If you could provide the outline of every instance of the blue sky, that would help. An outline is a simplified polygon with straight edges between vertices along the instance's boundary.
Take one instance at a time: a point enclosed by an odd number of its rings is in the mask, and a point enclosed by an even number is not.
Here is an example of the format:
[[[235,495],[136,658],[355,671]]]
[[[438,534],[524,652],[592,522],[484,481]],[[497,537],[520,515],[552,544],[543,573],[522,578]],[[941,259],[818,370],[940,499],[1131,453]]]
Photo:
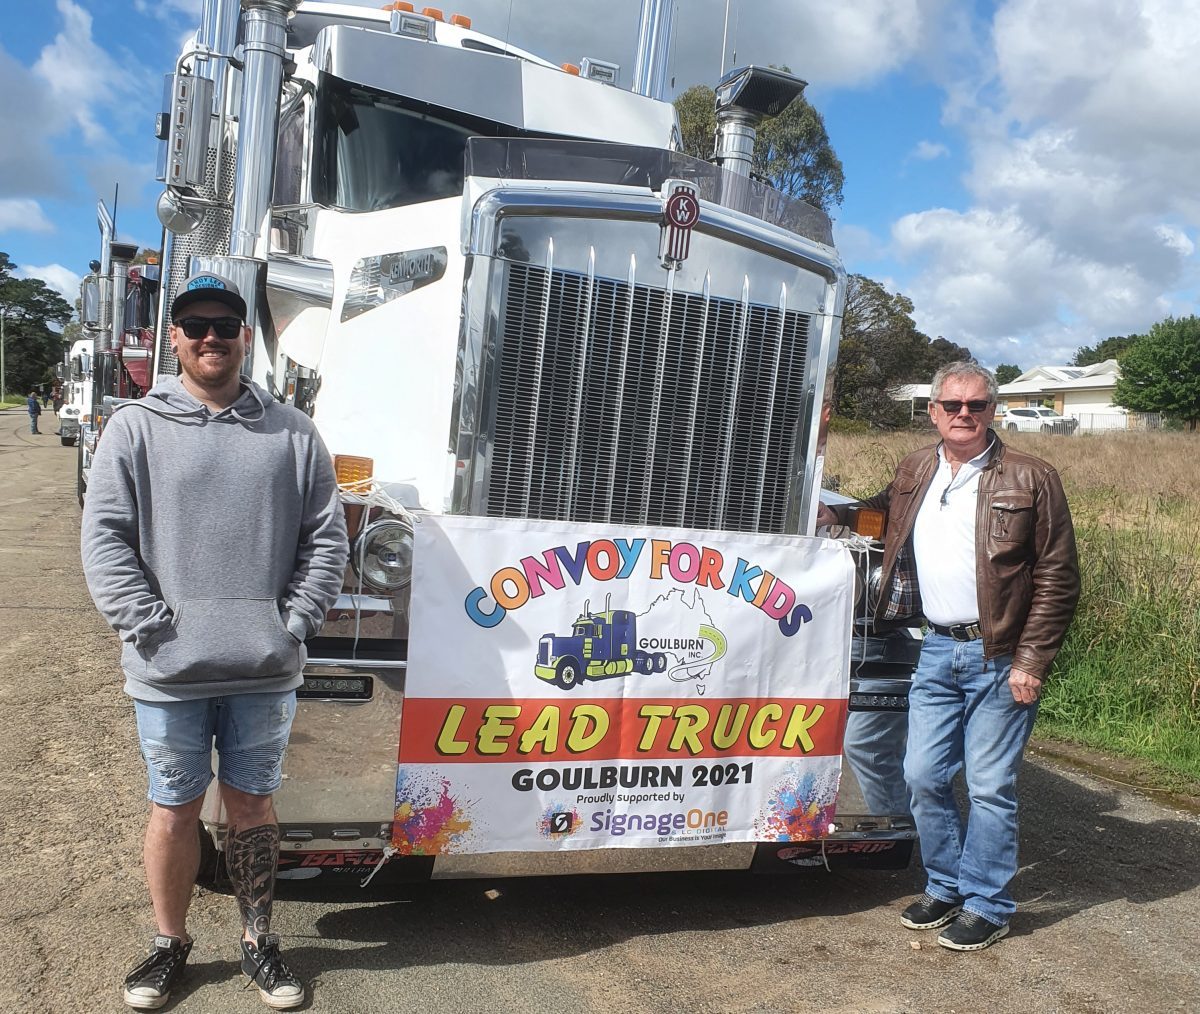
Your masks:
[[[869,275],[913,299],[918,326],[968,346],[985,365],[1065,363],[1079,345],[1144,329],[1164,316],[1195,313],[1200,192],[1200,0],[776,0],[731,0],[725,62],[785,64],[810,82],[807,95],[823,115],[846,172],[845,203],[835,211],[838,243],[849,270]],[[0,248],[27,272],[72,295],[99,246],[93,207],[120,183],[118,230],[122,239],[157,247],[154,119],[164,74],[199,19],[200,0],[32,0],[6,4],[0,34]],[[626,85],[633,69],[639,0],[463,0],[444,8],[471,15],[475,26],[559,62],[589,56],[621,63]],[[676,87],[715,82],[721,68],[726,0],[678,0],[671,70]]]

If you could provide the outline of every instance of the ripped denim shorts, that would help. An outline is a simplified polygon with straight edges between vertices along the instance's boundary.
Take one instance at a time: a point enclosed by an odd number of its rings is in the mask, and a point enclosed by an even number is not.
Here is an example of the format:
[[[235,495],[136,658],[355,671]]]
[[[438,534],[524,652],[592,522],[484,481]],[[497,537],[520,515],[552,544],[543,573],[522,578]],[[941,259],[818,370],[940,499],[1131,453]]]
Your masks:
[[[214,741],[219,760],[218,780],[242,792],[257,795],[272,795],[281,785],[282,762],[295,710],[295,690],[281,692],[231,695],[185,701],[157,702],[134,700],[141,752],[149,774],[149,799],[162,806],[180,806],[202,797],[213,777],[211,762]]]

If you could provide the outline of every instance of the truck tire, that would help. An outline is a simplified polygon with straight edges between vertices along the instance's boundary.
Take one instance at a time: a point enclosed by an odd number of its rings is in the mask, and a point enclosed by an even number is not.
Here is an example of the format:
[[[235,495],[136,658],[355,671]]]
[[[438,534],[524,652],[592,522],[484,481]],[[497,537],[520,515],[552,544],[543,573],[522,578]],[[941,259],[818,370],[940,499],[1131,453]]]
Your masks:
[[[582,667],[576,659],[568,657],[560,660],[556,667],[556,684],[565,690],[572,690],[582,682]]]
[[[667,667],[667,658],[665,653],[654,653],[652,657],[653,667],[654,671],[660,673],[664,672]]]

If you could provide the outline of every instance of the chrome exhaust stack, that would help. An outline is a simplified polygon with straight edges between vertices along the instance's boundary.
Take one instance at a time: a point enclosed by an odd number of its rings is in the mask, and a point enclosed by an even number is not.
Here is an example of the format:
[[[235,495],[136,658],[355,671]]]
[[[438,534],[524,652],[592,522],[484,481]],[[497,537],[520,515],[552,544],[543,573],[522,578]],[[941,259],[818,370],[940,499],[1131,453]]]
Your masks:
[[[757,128],[763,118],[777,115],[802,93],[807,82],[779,70],[751,66],[731,70],[721,78],[716,89],[716,116],[715,163],[727,171],[722,182],[721,204],[733,208],[742,208],[752,167]]]
[[[634,93],[658,99],[663,97],[666,85],[674,6],[675,0],[643,0],[641,8],[638,42],[632,89]]]
[[[110,247],[111,279],[111,318],[109,348],[113,350],[120,349],[124,342],[124,312],[129,266],[138,253],[138,245],[116,242],[111,242]]]

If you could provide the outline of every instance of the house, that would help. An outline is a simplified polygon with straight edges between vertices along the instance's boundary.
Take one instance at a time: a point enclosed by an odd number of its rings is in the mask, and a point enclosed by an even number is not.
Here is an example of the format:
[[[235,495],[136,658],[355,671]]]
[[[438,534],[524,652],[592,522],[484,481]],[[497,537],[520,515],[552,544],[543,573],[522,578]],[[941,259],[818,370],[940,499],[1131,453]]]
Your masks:
[[[1090,366],[1039,366],[1025,372],[1015,380],[999,387],[998,410],[1003,411],[1011,407],[1045,406],[1052,408],[1062,415],[1080,420],[1080,429],[1125,429],[1129,424],[1128,414],[1124,408],[1114,405],[1112,397],[1121,369],[1114,358]]]

